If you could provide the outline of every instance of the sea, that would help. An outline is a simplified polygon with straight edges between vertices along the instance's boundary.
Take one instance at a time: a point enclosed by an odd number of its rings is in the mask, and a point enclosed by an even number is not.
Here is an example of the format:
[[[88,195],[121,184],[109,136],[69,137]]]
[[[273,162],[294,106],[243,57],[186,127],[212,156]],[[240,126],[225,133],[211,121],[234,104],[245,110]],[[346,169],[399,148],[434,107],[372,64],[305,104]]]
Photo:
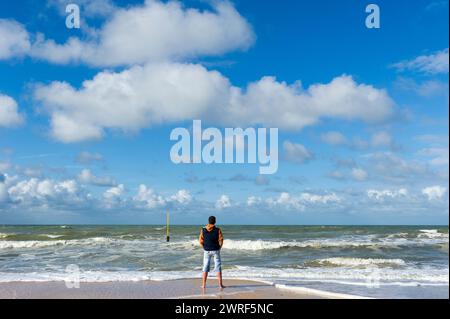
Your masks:
[[[292,288],[307,288],[352,295],[379,298],[449,298],[449,247],[448,226],[265,226],[221,225],[225,242],[221,252],[224,281],[228,278],[252,279]],[[18,226],[0,226],[0,282],[67,281],[75,277],[81,282],[105,282],[155,280],[159,281],[201,277],[202,249],[197,241],[201,226],[170,226],[170,241],[166,242],[166,227],[157,225],[126,226],[122,225],[78,225]]]

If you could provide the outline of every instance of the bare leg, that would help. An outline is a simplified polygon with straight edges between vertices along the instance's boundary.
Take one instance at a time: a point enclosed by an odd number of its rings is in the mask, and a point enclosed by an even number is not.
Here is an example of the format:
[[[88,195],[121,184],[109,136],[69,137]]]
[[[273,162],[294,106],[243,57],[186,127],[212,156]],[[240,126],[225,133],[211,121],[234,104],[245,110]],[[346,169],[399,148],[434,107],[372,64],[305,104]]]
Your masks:
[[[222,282],[222,273],[221,271],[217,273],[218,281],[220,289],[221,288],[225,288],[225,287]]]
[[[203,272],[202,275],[202,288],[206,288],[206,283],[208,275],[208,272]]]

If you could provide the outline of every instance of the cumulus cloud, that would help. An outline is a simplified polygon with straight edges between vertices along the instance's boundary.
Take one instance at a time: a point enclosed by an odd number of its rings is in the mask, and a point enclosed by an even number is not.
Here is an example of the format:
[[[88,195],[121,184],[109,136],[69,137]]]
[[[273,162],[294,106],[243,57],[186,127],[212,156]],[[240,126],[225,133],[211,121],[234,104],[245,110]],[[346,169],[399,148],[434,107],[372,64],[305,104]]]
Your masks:
[[[67,143],[102,138],[105,129],[116,129],[124,131],[135,131],[155,124],[179,122],[196,118],[223,125],[247,126],[260,124],[269,127],[276,127],[287,130],[300,130],[305,126],[317,123],[321,118],[330,117],[348,120],[361,120],[369,122],[376,122],[388,119],[394,110],[394,103],[385,91],[363,84],[357,84],[350,76],[339,76],[327,84],[314,84],[305,91],[278,81],[271,77],[264,77],[260,81],[249,84],[245,90],[231,85],[228,79],[216,71],[210,71],[198,64],[160,63],[142,66],[136,66],[118,73],[107,71],[100,72],[91,80],[84,81],[81,88],[77,89],[64,82],[54,82],[48,85],[37,86],[34,91],[34,99],[42,104],[51,117],[51,132],[56,139]]]
[[[323,133],[321,136],[322,141],[330,145],[346,145],[348,142],[346,138],[342,133],[335,131],[328,131],[330,132]]]
[[[338,203],[342,200],[339,196],[334,193],[322,194],[313,193],[309,192],[303,192],[299,194],[292,194],[288,192],[282,192],[278,197],[274,198],[270,197],[266,199],[264,203],[270,206],[276,206],[285,209],[292,209],[302,211],[309,207],[317,205],[325,205],[334,203]],[[252,202],[253,205],[260,203],[261,201],[257,202]],[[249,204],[249,201],[246,202]]]
[[[383,201],[387,198],[392,198],[390,199],[404,196],[403,197],[408,195],[408,190],[404,188],[401,188],[397,190],[391,190],[387,189],[383,190],[379,190],[371,189],[367,191],[367,196],[372,199]]]
[[[230,196],[225,195],[221,195],[219,199],[216,202],[215,207],[218,209],[222,209],[231,207],[231,201],[229,197]]]
[[[389,133],[382,131],[380,132],[374,133],[372,136],[371,144],[375,147],[381,147],[379,146],[386,147],[391,147],[389,146],[393,145],[393,141],[392,137]]]
[[[171,200],[177,202],[181,204],[187,204],[191,202],[192,200],[192,196],[188,190],[183,189],[178,191],[175,194],[170,197]]]
[[[447,48],[440,51],[427,55],[422,55],[415,58],[411,60],[405,60],[391,65],[395,68],[400,71],[405,71],[405,70],[422,72],[429,74],[449,73],[449,49]]]
[[[9,59],[15,57],[20,57],[28,53],[31,47],[29,35],[24,26],[21,24],[13,20],[4,19],[0,19],[0,60]]]
[[[402,183],[408,181],[418,178],[436,178],[436,175],[424,164],[416,160],[406,160],[391,152],[376,152],[363,156],[368,160],[368,164],[373,171],[373,176],[392,182]]]
[[[447,189],[446,187],[438,186],[432,186],[422,189],[422,194],[426,196],[430,201],[440,199],[447,193]]]
[[[370,85],[356,83],[351,76],[342,75],[325,84],[314,84],[305,89],[300,86],[299,82],[289,85],[284,82],[279,82],[273,77],[264,77],[257,82],[248,84],[245,94],[236,94],[236,89],[232,100],[230,113],[225,113],[225,117],[230,114],[235,123],[238,118],[241,123],[257,124],[289,130],[299,130],[306,126],[316,124],[323,118],[333,118],[347,120],[360,120],[370,123],[374,123],[384,121],[392,116],[394,112],[394,103],[385,90],[377,89]]]
[[[80,200],[80,194],[78,184],[73,180],[56,181],[51,179],[44,179],[42,180],[35,178],[21,181],[9,188],[8,193],[12,201],[19,202],[31,203],[34,201],[40,201],[46,205],[47,200],[71,200],[69,199]]]
[[[395,86],[402,90],[414,92],[420,96],[425,97],[429,97],[442,95],[446,95],[448,91],[448,83],[442,81],[436,80],[427,80],[422,82],[418,82],[410,78],[401,77],[394,82]]]
[[[79,163],[82,164],[90,164],[94,162],[102,161],[103,159],[102,155],[98,153],[93,153],[85,151],[81,151],[77,156],[75,160]]]
[[[184,205],[188,204],[194,199],[188,190],[182,189],[178,191],[173,195],[169,196],[164,196],[155,192],[153,189],[149,188],[146,185],[142,184],[139,186],[138,193],[133,197],[133,201],[139,206],[142,206],[149,209],[164,207],[172,203]]]
[[[148,208],[154,208],[156,207],[165,205],[166,201],[165,200],[162,196],[155,193],[152,188],[147,188],[147,186],[143,184],[142,183],[139,187],[137,195],[133,198],[135,201],[143,204]]]
[[[262,202],[262,201],[261,197],[255,196],[249,196],[247,199],[247,205],[250,206],[256,205]]]
[[[12,164],[8,161],[1,161],[0,164],[0,172],[3,172],[9,170],[12,166]],[[1,174],[0,177],[2,176]]]
[[[144,127],[165,122],[169,123],[194,118],[199,118],[201,114],[206,113],[209,107],[220,106],[222,102],[227,100],[228,81],[217,72],[206,70],[203,66],[186,64],[164,64],[150,64],[144,67],[137,66],[119,73],[114,73],[107,71],[101,72],[92,79],[84,82],[81,89],[77,90],[67,83],[61,82],[54,82],[47,86],[38,86],[35,91],[35,98],[43,104],[51,116],[51,128],[53,136],[62,142],[74,142],[101,138],[105,128],[118,129],[125,131],[135,131]]]
[[[125,8],[113,8],[103,2],[103,6],[91,7],[97,11],[111,10],[111,16],[90,39],[83,39],[72,37],[62,44],[58,44],[54,40],[41,37],[34,43],[30,53],[33,57],[60,64],[73,63],[85,63],[95,66],[110,66],[140,64],[148,62],[186,59],[208,55],[220,55],[230,51],[240,49],[245,50],[251,46],[255,37],[251,27],[229,2],[212,2],[213,10],[201,10],[190,8],[186,8],[180,3],[176,1],[164,2],[148,0],[142,5]]]
[[[393,150],[397,150],[399,148],[396,144],[392,136],[388,132],[384,131],[376,132],[371,135],[370,138],[362,138],[358,136],[354,137],[350,140],[345,136],[341,133],[337,131],[329,131],[321,135],[321,140],[327,144],[335,146],[345,146],[354,149],[358,150],[362,150],[370,148],[389,148]]]
[[[99,177],[92,174],[91,170],[87,169],[83,169],[80,173],[78,177],[78,180],[82,183],[94,185],[99,186],[114,186],[117,184],[116,183],[112,178],[107,176],[103,176]]]
[[[18,106],[16,101],[12,98],[6,95],[0,94],[0,127],[13,127],[19,125],[23,123],[23,117],[18,111]],[[1,33],[0,36],[1,39]]]
[[[0,203],[5,202],[8,198],[8,193],[6,185],[2,182],[0,182]]]
[[[116,198],[121,196],[124,192],[124,186],[123,184],[119,184],[119,185],[112,187],[105,191],[103,196],[108,199]]]
[[[300,163],[303,163],[313,158],[313,154],[309,151],[301,144],[293,143],[289,141],[285,141],[283,144],[284,154],[284,158],[289,161]]]
[[[313,194],[305,192],[300,194],[300,197],[303,202],[327,204],[331,202],[337,202],[341,201],[340,197],[338,196],[334,193],[321,195],[322,194]]]
[[[449,151],[448,147],[430,147],[432,148],[427,148],[421,149],[418,153],[418,155],[429,157],[430,157],[429,163],[433,165],[449,165]]]
[[[5,174],[0,174],[0,212],[24,212],[33,211],[33,216],[38,216],[39,212],[51,213],[56,212],[70,212],[70,216],[81,216],[85,213],[119,211],[128,212],[154,212],[159,213],[167,208],[195,216],[199,213],[205,213],[214,209],[223,210],[232,214],[252,213],[257,214],[280,216],[293,212],[318,213],[370,214],[391,213],[397,216],[399,212],[406,212],[405,217],[412,216],[418,212],[448,212],[448,200],[443,200],[448,191],[444,186],[433,186],[408,190],[402,187],[390,189],[348,190],[335,190],[331,192],[323,192],[305,191],[297,193],[284,191],[273,197],[248,196],[246,200],[241,201],[232,201],[228,195],[221,195],[217,201],[207,199],[198,202],[186,189],[178,190],[172,194],[164,195],[142,184],[134,195],[126,197],[124,184],[111,187],[102,193],[96,193],[92,194],[75,180],[57,180],[49,178],[33,178],[21,180],[16,176],[9,176]]]
[[[368,176],[368,173],[364,170],[361,168],[353,168],[351,171],[351,175],[354,180],[359,181],[363,181],[367,180]]]

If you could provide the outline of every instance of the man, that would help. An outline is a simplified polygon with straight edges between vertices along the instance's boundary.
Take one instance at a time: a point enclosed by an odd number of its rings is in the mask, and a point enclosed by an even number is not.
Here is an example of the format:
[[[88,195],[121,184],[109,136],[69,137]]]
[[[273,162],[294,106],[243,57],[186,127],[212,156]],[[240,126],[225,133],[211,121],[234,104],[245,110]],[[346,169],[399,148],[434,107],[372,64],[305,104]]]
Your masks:
[[[221,229],[215,226],[216,220],[215,216],[210,216],[208,219],[208,225],[201,229],[199,238],[200,244],[204,249],[202,281],[202,288],[206,288],[206,283],[208,275],[210,268],[211,258],[214,257],[214,263],[215,267],[214,271],[217,272],[218,282],[220,288],[225,288],[222,283],[221,260],[220,254],[220,250],[223,244],[223,237]]]

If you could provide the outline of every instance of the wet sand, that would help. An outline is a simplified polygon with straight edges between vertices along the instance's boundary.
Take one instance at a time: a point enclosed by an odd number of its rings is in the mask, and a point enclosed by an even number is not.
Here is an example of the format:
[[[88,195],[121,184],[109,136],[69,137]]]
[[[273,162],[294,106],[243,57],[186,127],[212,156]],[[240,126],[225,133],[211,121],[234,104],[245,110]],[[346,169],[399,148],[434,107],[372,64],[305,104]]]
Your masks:
[[[68,288],[65,282],[16,282],[0,283],[0,298],[5,299],[15,298],[22,299],[138,299],[183,298],[206,299],[210,298],[221,299],[309,299],[336,298],[352,298],[356,296],[336,294],[315,290],[298,288],[291,289],[262,282],[245,280],[223,280],[227,288],[223,289],[218,288],[216,279],[210,278],[207,287],[204,291],[200,286],[200,279],[186,279],[163,281],[112,282],[96,283],[80,283],[79,288]]]

